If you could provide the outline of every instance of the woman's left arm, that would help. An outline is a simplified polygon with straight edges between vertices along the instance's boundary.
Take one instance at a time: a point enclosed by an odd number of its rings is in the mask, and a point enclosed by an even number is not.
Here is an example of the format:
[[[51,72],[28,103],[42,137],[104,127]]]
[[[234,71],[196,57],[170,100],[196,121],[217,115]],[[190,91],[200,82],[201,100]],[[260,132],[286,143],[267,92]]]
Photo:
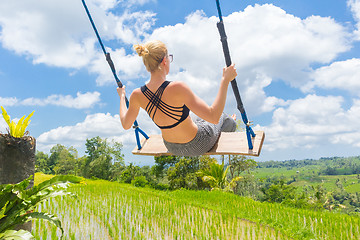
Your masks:
[[[122,87],[124,88],[117,88],[118,95],[120,96],[120,120],[122,125],[125,130],[130,129],[137,117],[139,112],[140,106],[139,102],[136,96],[136,89],[131,95],[129,101],[129,106],[127,109],[125,97],[126,96],[125,91],[125,86]]]

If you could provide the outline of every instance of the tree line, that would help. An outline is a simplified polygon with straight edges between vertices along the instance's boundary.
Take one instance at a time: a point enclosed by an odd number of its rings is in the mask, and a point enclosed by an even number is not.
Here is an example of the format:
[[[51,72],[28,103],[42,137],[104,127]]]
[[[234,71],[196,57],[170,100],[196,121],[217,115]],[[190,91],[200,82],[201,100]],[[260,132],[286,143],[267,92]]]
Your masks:
[[[355,156],[351,157],[333,157],[321,158],[317,160],[312,159],[298,160],[274,161],[270,161],[262,162],[258,164],[257,168],[287,168],[287,170],[292,170],[290,169],[313,165],[319,166],[322,170],[318,172],[320,176],[321,175],[345,175],[360,174],[360,156]]]
[[[58,175],[67,174],[96,179],[101,179],[131,184],[140,187],[149,187],[161,190],[174,190],[182,188],[194,190],[217,190],[228,191],[241,196],[249,197],[259,201],[274,202],[298,208],[338,210],[357,215],[360,211],[360,193],[353,194],[347,193],[339,180],[335,190],[328,190],[321,184],[303,187],[295,187],[292,183],[298,180],[295,175],[289,178],[281,177],[268,177],[260,179],[255,177],[258,168],[281,167],[291,168],[312,165],[323,164],[324,168],[318,171],[322,174],[326,174],[326,167],[334,167],[337,171],[342,167],[357,166],[355,159],[329,159],[277,162],[273,161],[265,162],[257,162],[249,157],[235,155],[223,156],[220,160],[209,156],[190,157],[168,156],[155,157],[155,164],[151,166],[137,166],[131,163],[126,165],[124,161],[124,156],[121,152],[123,144],[98,137],[85,140],[86,147],[85,156],[79,157],[76,149],[58,144],[51,149],[49,155],[42,152],[36,152],[36,170],[48,174],[54,174]]]
[[[166,156],[160,157],[155,157],[155,165],[139,167],[133,164],[125,165],[124,156],[121,152],[122,148],[122,144],[114,141],[110,141],[99,137],[95,137],[90,139],[86,139],[85,148],[86,146],[85,156],[79,157],[77,150],[73,147],[68,147],[58,144],[52,147],[49,154],[37,150],[35,167],[37,171],[47,174],[64,175],[72,175],[81,176],[86,178],[101,179],[126,183],[132,183],[137,186],[143,186],[147,185],[159,189],[168,189],[172,190],[182,188],[197,190],[217,188],[222,179],[226,169],[224,165],[218,164],[218,160],[209,156],[191,157]],[[243,171],[256,166],[256,162],[252,159],[248,159],[242,156],[232,156],[230,160],[231,164],[228,169],[229,174],[226,173],[226,182],[230,183],[232,179],[236,178]],[[211,168],[220,168],[219,172],[212,172]],[[209,174],[213,174],[211,180],[205,180]],[[233,189],[229,188],[230,192]]]
[[[39,151],[36,152],[35,170],[46,174],[65,175],[71,175],[82,176],[86,178],[97,178],[111,180],[124,165],[123,155],[121,152],[122,144],[117,142],[109,142],[108,140],[97,137],[86,140],[86,155],[82,157],[78,157],[78,151],[73,147],[66,147],[60,144],[58,144],[51,148],[49,155]]]

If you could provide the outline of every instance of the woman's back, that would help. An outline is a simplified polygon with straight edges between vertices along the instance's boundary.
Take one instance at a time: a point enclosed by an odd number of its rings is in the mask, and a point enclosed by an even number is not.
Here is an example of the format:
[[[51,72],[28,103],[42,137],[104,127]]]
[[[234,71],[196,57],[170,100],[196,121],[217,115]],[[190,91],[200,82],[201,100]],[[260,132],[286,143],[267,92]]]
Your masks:
[[[186,94],[180,92],[183,90],[181,82],[157,82],[150,82],[134,92],[139,100],[141,108],[146,110],[156,125],[161,129],[163,138],[168,142],[185,143],[191,141],[195,136],[197,131],[197,127],[190,118],[188,112],[189,110],[186,105],[184,97]]]

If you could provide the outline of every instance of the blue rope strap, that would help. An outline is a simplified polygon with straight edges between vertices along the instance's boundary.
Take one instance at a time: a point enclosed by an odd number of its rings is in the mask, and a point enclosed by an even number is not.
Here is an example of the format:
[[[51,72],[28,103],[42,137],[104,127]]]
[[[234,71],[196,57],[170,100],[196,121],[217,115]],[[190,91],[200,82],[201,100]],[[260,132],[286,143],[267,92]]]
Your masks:
[[[85,0],[82,0],[83,5],[87,14],[94,31],[97,37],[104,54],[113,74],[118,86],[121,88],[124,86],[117,76],[114,64],[110,56],[110,53],[106,52],[106,51],[101,39],[94,22],[89,11],[85,2]],[[141,130],[138,124],[137,120],[135,120],[133,127],[135,131],[136,140],[138,148],[139,151],[142,147],[140,141],[139,133],[141,133],[146,139],[150,139],[149,138],[145,132]],[[129,107],[129,102],[126,96],[125,99],[127,107]]]
[[[244,123],[246,127],[246,133],[248,142],[248,146],[251,151],[253,147],[253,146],[251,137],[255,137],[255,134],[250,126],[250,122],[249,122],[242,102],[238,88],[236,81],[236,79],[235,79],[231,81],[231,85],[237,102],[237,107],[241,114]],[[222,43],[223,51],[227,67],[228,66],[232,64],[230,55],[227,41],[227,37],[225,31],[222,15],[219,0],[216,0],[217,8],[220,21],[217,24],[218,29],[221,39],[220,39]]]

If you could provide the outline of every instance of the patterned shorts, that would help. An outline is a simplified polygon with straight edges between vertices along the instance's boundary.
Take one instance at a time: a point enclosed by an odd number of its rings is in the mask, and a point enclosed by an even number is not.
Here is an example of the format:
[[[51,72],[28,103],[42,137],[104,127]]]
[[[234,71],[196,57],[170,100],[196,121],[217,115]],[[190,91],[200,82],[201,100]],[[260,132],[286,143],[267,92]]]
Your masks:
[[[231,117],[224,113],[223,113],[220,119],[218,124],[213,124],[206,121],[198,117],[194,114],[190,115],[192,119],[197,126],[198,127],[198,131],[194,139],[187,143],[171,143],[163,140],[165,145],[169,152],[175,155],[180,156],[199,156],[204,154],[210,150],[214,146],[217,141],[219,137],[221,132],[234,132],[236,129],[236,122]]]

